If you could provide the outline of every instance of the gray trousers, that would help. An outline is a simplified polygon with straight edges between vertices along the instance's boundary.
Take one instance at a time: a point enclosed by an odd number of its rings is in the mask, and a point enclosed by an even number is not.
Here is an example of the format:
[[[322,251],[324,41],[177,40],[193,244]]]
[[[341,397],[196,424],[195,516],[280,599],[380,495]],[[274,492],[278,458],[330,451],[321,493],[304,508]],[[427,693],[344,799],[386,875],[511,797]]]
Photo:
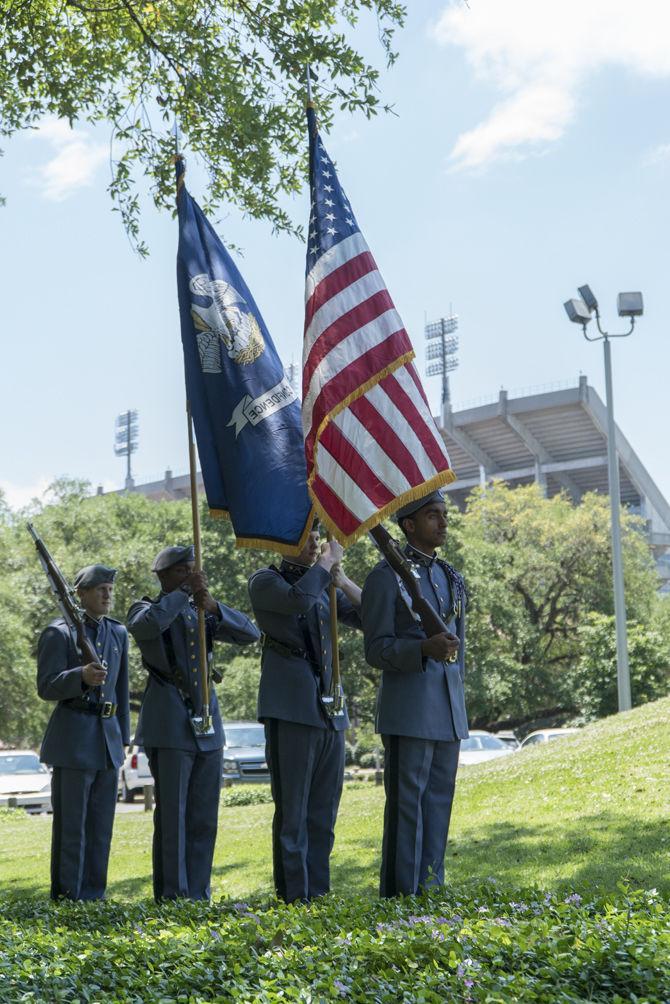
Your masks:
[[[181,897],[196,900],[209,900],[212,863],[217,832],[222,760],[222,750],[216,750],[196,753],[160,747],[146,750],[154,783],[155,800],[153,850],[153,876],[154,896],[157,901]]]
[[[444,880],[444,860],[456,778],[460,741],[431,741],[408,737],[384,735],[385,761],[384,775],[386,798],[380,884],[380,896],[414,895],[423,887],[442,884]]]
[[[51,857],[51,898],[64,897],[75,900],[91,900],[103,898],[106,889],[108,864],[117,796],[118,772],[114,767],[99,771],[55,767],[52,776],[52,795],[53,817]]]
[[[271,774],[271,784],[275,810],[273,821],[273,873],[277,895],[286,902],[309,900],[327,893],[330,888],[329,860],[334,842],[334,829],[343,784],[344,762],[344,733],[335,731],[332,727],[322,728],[275,719],[265,721],[266,757]]]

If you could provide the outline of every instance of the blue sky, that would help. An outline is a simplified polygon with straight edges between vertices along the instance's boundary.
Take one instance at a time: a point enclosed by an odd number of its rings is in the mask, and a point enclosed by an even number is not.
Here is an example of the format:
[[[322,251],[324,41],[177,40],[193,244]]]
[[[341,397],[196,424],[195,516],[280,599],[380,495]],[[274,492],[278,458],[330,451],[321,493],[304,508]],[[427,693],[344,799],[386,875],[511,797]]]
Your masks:
[[[568,324],[561,305],[585,281],[597,292],[607,325],[618,331],[616,292],[642,289],[646,312],[632,338],[614,343],[616,419],[666,496],[670,497],[667,438],[670,349],[667,335],[670,131],[667,109],[670,97],[670,11],[662,0],[560,0],[475,0],[446,3],[412,1],[407,26],[398,38],[399,62],[382,76],[383,99],[394,104],[397,114],[368,121],[341,115],[326,142],[361,226],[416,348],[423,373],[423,323],[455,309],[460,319],[460,367],[451,380],[455,404],[515,389],[576,380],[583,372],[604,398],[602,349],[585,343],[578,328]],[[128,407],[140,411],[140,449],[133,462],[138,481],[187,467],[182,363],[175,279],[176,223],[146,202],[142,230],[152,252],[147,262],[134,255],[105,191],[109,179],[107,130],[48,122],[39,132],[9,140],[0,167],[0,190],[9,200],[0,213],[2,294],[0,312],[4,354],[0,375],[1,485],[13,505],[22,504],[59,475],[82,477],[109,487],[122,484],[124,463],[113,455],[114,418]],[[240,265],[286,365],[301,358],[304,246],[223,208],[217,228],[224,239],[245,249]],[[202,176],[192,163],[186,180],[196,198],[202,190]],[[307,223],[307,195],[289,205],[296,220]],[[367,55],[381,63],[372,32],[360,35]],[[424,382],[438,410],[439,379]]]

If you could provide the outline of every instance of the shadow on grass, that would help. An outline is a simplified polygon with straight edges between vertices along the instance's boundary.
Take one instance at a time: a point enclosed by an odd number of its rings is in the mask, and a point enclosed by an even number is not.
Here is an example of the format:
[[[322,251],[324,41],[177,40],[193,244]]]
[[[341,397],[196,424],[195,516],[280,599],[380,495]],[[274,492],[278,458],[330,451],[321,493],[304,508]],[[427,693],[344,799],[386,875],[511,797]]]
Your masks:
[[[485,878],[492,875],[511,886],[536,884],[561,891],[565,889],[576,890],[586,886],[597,888],[603,893],[616,891],[617,883],[625,880],[638,887],[656,887],[663,895],[670,895],[670,828],[665,820],[637,822],[626,816],[601,812],[580,818],[576,823],[556,825],[495,823],[460,832],[458,839],[449,843],[446,858],[447,871],[454,879]]]
[[[338,854],[336,841],[334,856],[331,860],[331,889],[340,895],[352,892],[371,894],[377,891],[379,883],[379,873],[381,854],[381,838],[367,837],[359,837],[354,841],[350,838],[346,847]]]

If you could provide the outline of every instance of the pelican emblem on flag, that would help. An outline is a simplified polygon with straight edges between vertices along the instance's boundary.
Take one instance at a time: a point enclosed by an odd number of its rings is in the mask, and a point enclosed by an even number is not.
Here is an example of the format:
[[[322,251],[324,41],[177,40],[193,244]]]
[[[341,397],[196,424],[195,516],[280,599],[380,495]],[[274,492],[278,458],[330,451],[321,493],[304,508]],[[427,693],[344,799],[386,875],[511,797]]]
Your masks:
[[[211,279],[208,274],[199,274],[190,279],[189,288],[192,293],[210,300],[208,306],[191,303],[191,316],[195,327],[202,371],[206,373],[222,373],[222,344],[229,358],[240,365],[247,365],[255,361],[264,351],[265,343],[258,323],[241,294],[230,283],[220,279]]]

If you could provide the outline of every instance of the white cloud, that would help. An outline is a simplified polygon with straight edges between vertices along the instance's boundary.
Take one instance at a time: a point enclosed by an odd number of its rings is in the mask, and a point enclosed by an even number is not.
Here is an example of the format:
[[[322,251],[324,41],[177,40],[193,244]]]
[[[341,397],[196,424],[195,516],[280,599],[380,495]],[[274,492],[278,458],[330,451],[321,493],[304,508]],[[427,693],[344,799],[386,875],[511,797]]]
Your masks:
[[[28,504],[35,498],[40,499],[54,479],[51,477],[42,476],[31,484],[18,484],[7,481],[0,481],[0,489],[3,493],[6,501],[10,508],[14,510],[19,509]]]
[[[640,76],[670,77],[670,4],[665,0],[518,0],[474,0],[469,7],[452,0],[431,30],[440,44],[460,47],[479,78],[494,85],[503,98],[484,121],[458,137],[450,157],[456,168],[478,168],[498,159],[526,156],[561,138],[575,116],[587,77],[606,67],[619,67]]]
[[[90,134],[80,129],[72,129],[65,120],[49,119],[41,123],[38,129],[31,134],[34,138],[48,142],[54,151],[54,156],[43,165],[38,168],[29,179],[30,184],[40,188],[43,197],[51,201],[63,201],[79,189],[92,184],[96,170],[108,157],[108,145],[96,142]]]
[[[653,166],[670,162],[670,143],[666,143],[659,145],[647,152],[643,162],[645,166]]]

